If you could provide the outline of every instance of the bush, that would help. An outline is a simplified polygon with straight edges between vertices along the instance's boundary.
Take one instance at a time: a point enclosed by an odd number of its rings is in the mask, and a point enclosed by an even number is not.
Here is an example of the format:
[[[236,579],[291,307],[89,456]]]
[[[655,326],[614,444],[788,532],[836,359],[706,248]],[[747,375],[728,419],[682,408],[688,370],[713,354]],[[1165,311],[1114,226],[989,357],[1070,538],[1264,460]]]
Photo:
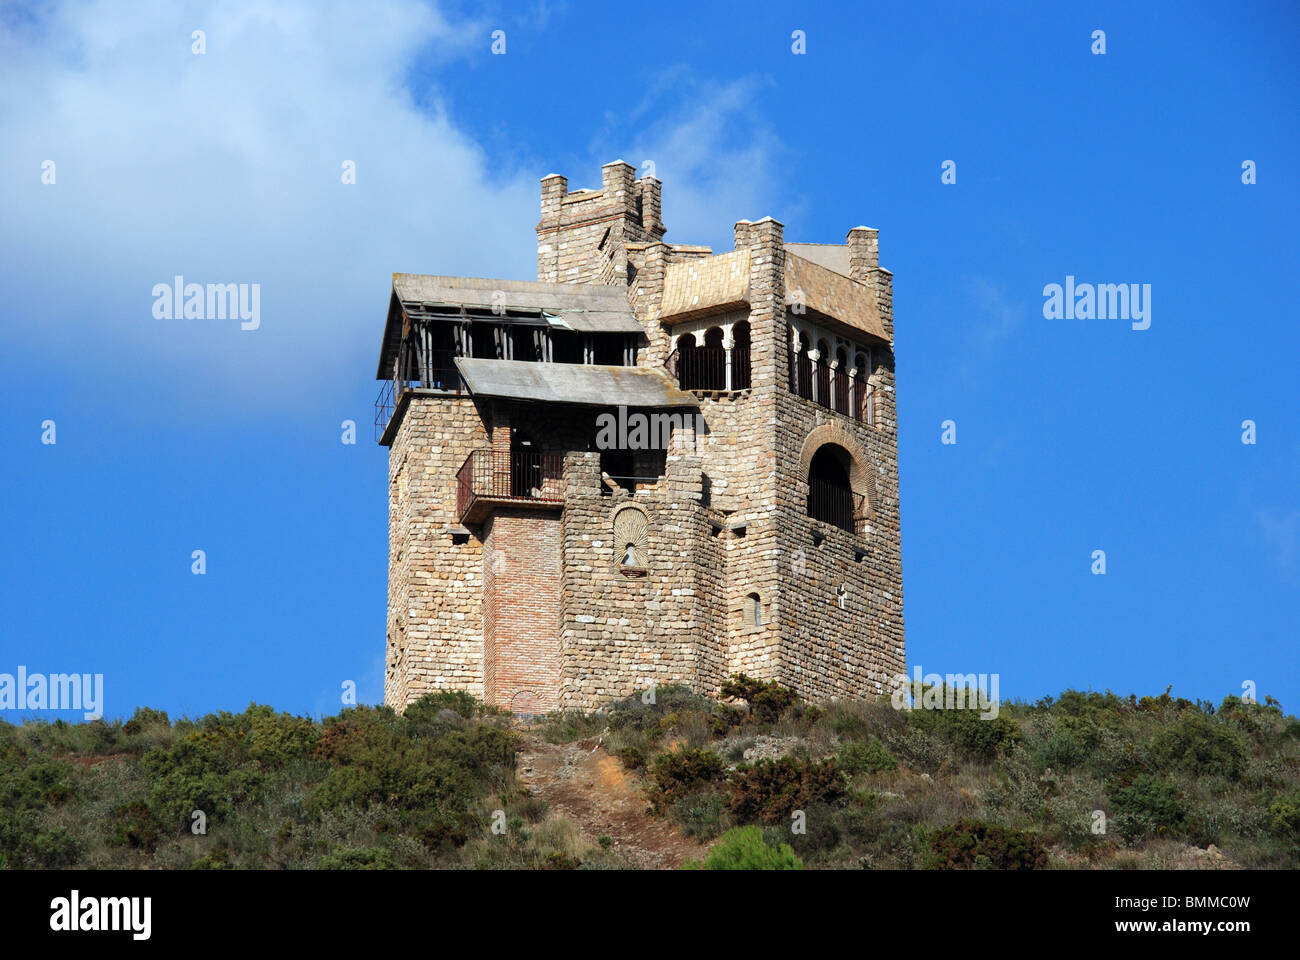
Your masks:
[[[988,719],[977,709],[947,707],[940,709],[913,708],[908,715],[909,725],[946,740],[968,759],[989,763],[1021,738],[1019,728],[1011,719],[1001,715]],[[929,688],[928,698],[932,700],[937,693],[941,698],[941,703],[948,704],[949,688],[945,685],[940,689]],[[927,695],[923,692],[916,696],[919,704]]]
[[[713,847],[703,862],[687,860],[682,869],[728,870],[800,870],[803,865],[790,846],[784,842],[774,847],[766,843],[760,829],[754,826],[730,829]]]
[[[730,780],[731,793],[729,807],[730,814],[740,823],[778,824],[786,822],[793,811],[807,808],[818,803],[835,804],[845,796],[844,781],[833,760],[811,763],[801,763],[789,757],[776,760],[761,760],[752,765],[741,765],[733,771]]]
[[[1278,796],[1270,805],[1269,810],[1272,830],[1281,837],[1294,839],[1300,842],[1300,790],[1287,795]]]
[[[1248,756],[1244,743],[1238,735],[1223,725],[1198,714],[1184,714],[1175,724],[1159,732],[1151,743],[1150,754],[1153,761],[1163,768],[1179,769],[1195,775],[1216,775],[1234,779],[1239,777]]]
[[[661,754],[655,758],[652,773],[654,787],[652,802],[656,811],[660,812],[704,786],[724,779],[725,769],[721,759],[715,752],[698,749],[686,749]]]
[[[930,846],[938,861],[938,869],[968,869],[977,868],[1006,870],[1041,869],[1047,866],[1046,850],[1035,835],[1022,831],[1009,829],[977,820],[961,819],[936,831]]]
[[[163,836],[157,819],[147,804],[139,801],[119,805],[110,812],[111,830],[109,840],[111,844],[152,852],[156,849]]]
[[[1136,776],[1128,786],[1116,786],[1110,792],[1111,801],[1117,812],[1118,829],[1129,844],[1151,835],[1172,833],[1184,826],[1189,808],[1185,796],[1172,784],[1152,775],[1143,773]]]
[[[170,721],[167,713],[146,707],[138,707],[131,718],[122,727],[123,732],[132,736],[137,735],[150,726],[163,726],[170,727]]]
[[[400,869],[400,866],[389,851],[381,848],[360,849],[345,847],[338,847],[319,860],[318,869],[325,870],[387,870]]]
[[[482,706],[478,700],[467,692],[458,690],[444,690],[426,694],[407,706],[403,716],[409,724],[437,723],[440,711],[449,710],[466,719],[471,719],[480,714]]]
[[[851,776],[863,773],[874,774],[898,769],[898,761],[879,740],[873,737],[869,742],[851,741],[841,747],[836,759],[838,767]]]
[[[786,710],[795,703],[797,697],[794,691],[774,681],[761,681],[740,674],[726,680],[721,684],[720,692],[723,697],[743,700],[748,704],[752,718],[763,723],[771,723],[777,721]]]

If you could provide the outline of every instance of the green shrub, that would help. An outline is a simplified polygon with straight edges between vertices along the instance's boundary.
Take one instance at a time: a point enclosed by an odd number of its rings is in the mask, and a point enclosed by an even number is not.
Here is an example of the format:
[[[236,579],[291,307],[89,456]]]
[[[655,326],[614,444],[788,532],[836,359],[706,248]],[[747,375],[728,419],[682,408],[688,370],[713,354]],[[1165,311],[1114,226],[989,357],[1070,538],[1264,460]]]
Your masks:
[[[731,829],[717,842],[703,861],[688,861],[682,865],[684,869],[727,870],[800,870],[803,865],[790,846],[784,843],[773,846],[766,843],[760,829],[754,825]]]
[[[931,848],[936,857],[938,869],[965,869],[980,868],[1006,870],[1041,869],[1047,866],[1047,852],[1035,835],[1022,831],[1009,829],[977,820],[961,819],[936,831],[931,842]]]
[[[111,829],[109,840],[111,844],[152,852],[156,849],[162,838],[162,832],[158,821],[150,807],[142,801],[136,801],[119,805],[112,810],[109,816]]]
[[[1134,776],[1130,784],[1117,786],[1110,790],[1111,801],[1117,813],[1117,827],[1126,841],[1132,843],[1148,836],[1173,833],[1184,826],[1189,808],[1186,798],[1176,786],[1156,776],[1144,773]]]
[[[389,870],[400,869],[400,865],[388,850],[381,848],[360,849],[347,847],[337,847],[318,861],[318,869],[325,870]]]
[[[662,812],[668,807],[704,786],[724,779],[725,769],[721,758],[712,751],[697,749],[686,749],[661,754],[655,758],[652,770],[653,783],[652,802],[656,811]]]
[[[726,826],[727,797],[722,793],[714,790],[697,790],[674,803],[667,811],[668,818],[679,825],[686,835],[704,841],[709,841],[723,832]]]
[[[796,702],[797,697],[794,691],[774,681],[763,681],[750,678],[743,673],[729,678],[722,683],[720,690],[722,697],[744,700],[748,705],[752,719],[762,723],[771,723],[777,721],[785,711]]]
[[[1000,713],[995,717],[987,718],[979,709],[961,708],[925,709],[917,707],[908,713],[909,725],[946,740],[968,759],[984,762],[990,762],[1020,739],[1019,729],[1015,722]],[[946,684],[930,694],[931,699],[937,694],[943,704],[948,704],[949,690]],[[925,691],[917,694],[917,703],[922,704]],[[955,696],[953,702],[960,702]]]
[[[58,827],[37,834],[31,841],[30,850],[32,857],[38,866],[49,869],[70,866],[76,863],[82,854],[82,847],[78,840],[65,827]]]
[[[122,727],[123,732],[129,735],[137,735],[150,726],[165,726],[170,728],[170,722],[167,712],[145,707],[139,707],[134,712],[131,718]]]
[[[442,690],[426,694],[407,706],[403,716],[409,724],[433,723],[438,722],[438,714],[444,710],[450,710],[465,719],[471,719],[480,714],[482,705],[475,697],[467,692],[458,690]]]
[[[633,770],[638,770],[644,768],[646,764],[646,758],[644,752],[641,748],[633,746],[621,748],[615,751],[615,754],[626,769]]]
[[[845,797],[845,782],[832,759],[814,763],[797,761],[789,756],[775,760],[761,760],[754,764],[738,766],[731,774],[729,811],[735,820],[744,824],[757,823],[774,824],[787,822],[793,811],[807,808],[818,803],[834,804]]]
[[[1153,739],[1150,748],[1151,759],[1162,768],[1179,769],[1195,775],[1216,775],[1234,779],[1239,776],[1248,756],[1244,743],[1238,735],[1223,725],[1198,714],[1184,713],[1176,723],[1160,731]]]
[[[872,737],[869,742],[851,741],[842,745],[837,755],[836,762],[839,768],[851,776],[863,773],[874,774],[896,770],[898,766],[897,760],[879,740]]]
[[[1271,829],[1280,836],[1300,841],[1300,789],[1287,795],[1278,796],[1269,806],[1269,812],[1271,819]]]

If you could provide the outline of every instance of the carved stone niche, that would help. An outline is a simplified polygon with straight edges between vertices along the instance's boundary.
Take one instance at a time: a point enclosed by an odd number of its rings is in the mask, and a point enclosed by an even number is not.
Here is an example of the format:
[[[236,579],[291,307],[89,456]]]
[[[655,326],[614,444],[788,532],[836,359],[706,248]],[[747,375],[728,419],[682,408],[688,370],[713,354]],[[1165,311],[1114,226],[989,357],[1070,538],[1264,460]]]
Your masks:
[[[629,577],[641,577],[647,575],[649,568],[649,544],[650,520],[643,507],[633,504],[625,504],[616,510],[612,519],[614,561],[623,575]]]

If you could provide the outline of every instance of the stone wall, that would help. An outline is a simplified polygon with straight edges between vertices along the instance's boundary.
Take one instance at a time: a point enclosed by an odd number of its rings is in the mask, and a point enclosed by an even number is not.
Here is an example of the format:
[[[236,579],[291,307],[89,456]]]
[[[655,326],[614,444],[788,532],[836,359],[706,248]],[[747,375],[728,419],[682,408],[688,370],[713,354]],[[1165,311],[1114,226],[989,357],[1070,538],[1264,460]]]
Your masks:
[[[480,540],[470,536],[464,543],[453,543],[452,531],[458,528],[455,474],[472,450],[489,446],[483,413],[473,399],[414,395],[409,400],[390,449],[390,558],[387,667],[385,681],[385,701],[399,708],[433,689],[459,689],[483,697],[482,642],[482,557]]]
[[[597,409],[420,396],[411,399],[394,438],[390,462],[389,653],[385,700],[399,708],[432,688],[462,689],[514,709],[592,709],[655,686],[678,682],[715,696],[726,676],[741,672],[786,683],[811,700],[876,695],[892,673],[905,671],[894,359],[887,343],[873,348],[874,422],[865,425],[796,396],[788,390],[785,229],[767,218],[735,224],[735,245],[747,264],[746,307],[727,306],[727,323],[747,317],[751,330],[751,389],[724,394],[696,394],[707,429],[695,444],[682,435],[668,454],[638,454],[637,474],[663,463],[664,477],[631,495],[601,482],[595,442]],[[563,176],[543,180],[538,279],[562,282],[625,283],[648,340],[637,362],[661,367],[669,356],[674,325],[717,322],[708,313],[687,317],[664,315],[664,276],[670,264],[709,257],[708,248],[663,244],[658,180],[635,180],[631,165],[618,162],[602,168],[602,189],[569,193]],[[563,509],[505,508],[451,542],[456,525],[455,472],[475,448],[510,449],[511,427],[527,430],[542,452],[565,454]],[[866,515],[852,532],[807,517],[808,463],[821,444],[836,443],[852,457],[851,486],[866,498]],[[877,231],[855,227],[845,246],[850,279],[835,284],[840,296],[866,296],[892,344],[892,276],[879,266]],[[630,504],[645,512],[644,557],[629,569],[614,538],[614,515]]]

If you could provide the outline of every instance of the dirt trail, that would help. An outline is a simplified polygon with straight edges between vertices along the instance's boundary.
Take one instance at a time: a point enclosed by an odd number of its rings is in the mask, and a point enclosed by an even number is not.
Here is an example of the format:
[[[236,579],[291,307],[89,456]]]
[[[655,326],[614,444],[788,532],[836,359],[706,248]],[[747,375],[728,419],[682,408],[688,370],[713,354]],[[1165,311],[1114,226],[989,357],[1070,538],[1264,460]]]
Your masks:
[[[709,848],[688,837],[671,823],[651,817],[637,777],[624,770],[619,760],[604,749],[596,738],[565,744],[549,744],[537,733],[525,732],[526,742],[517,759],[517,777],[523,786],[546,801],[555,812],[577,826],[584,842],[594,846],[603,834],[613,839],[613,849],[628,858],[636,867],[646,869],[676,869],[686,858],[701,859]]]

